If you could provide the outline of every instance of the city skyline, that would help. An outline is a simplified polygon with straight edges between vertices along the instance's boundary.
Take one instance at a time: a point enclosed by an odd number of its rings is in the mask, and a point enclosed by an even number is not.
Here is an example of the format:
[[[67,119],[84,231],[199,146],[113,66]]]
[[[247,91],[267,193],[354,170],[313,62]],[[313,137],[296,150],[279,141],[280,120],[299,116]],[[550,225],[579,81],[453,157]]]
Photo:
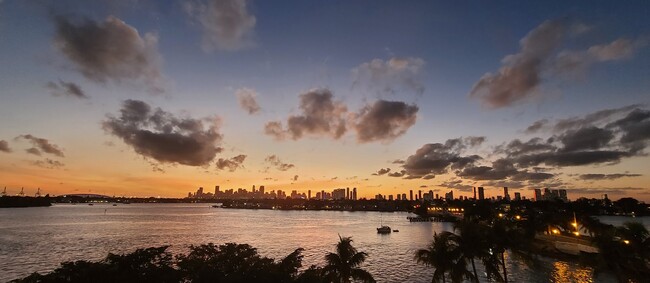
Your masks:
[[[109,195],[183,197],[199,187],[247,188],[263,185],[268,189],[314,193],[339,188],[358,188],[358,198],[402,194],[420,190],[473,198],[475,187],[483,187],[485,196],[507,195],[534,198],[535,189],[564,189],[573,201],[580,197],[617,199],[628,196],[650,202],[650,23],[646,19],[649,3],[634,0],[623,5],[605,3],[522,3],[514,1],[461,6],[443,2],[344,1],[276,2],[238,0],[138,1],[4,1],[0,1],[0,176],[0,185],[15,195],[21,188],[53,194],[89,193]]]

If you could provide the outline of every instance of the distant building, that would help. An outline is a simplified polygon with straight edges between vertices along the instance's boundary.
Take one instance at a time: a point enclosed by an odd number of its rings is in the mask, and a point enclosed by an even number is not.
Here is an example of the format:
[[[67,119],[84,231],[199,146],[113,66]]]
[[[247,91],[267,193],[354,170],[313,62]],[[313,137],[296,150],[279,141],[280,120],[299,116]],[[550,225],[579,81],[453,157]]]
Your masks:
[[[476,200],[477,198],[477,188],[475,187],[473,187],[473,199]]]
[[[503,189],[504,193],[503,198],[506,200],[510,200],[510,196],[508,191],[508,187],[504,187]]]
[[[568,198],[566,189],[560,189],[559,192],[559,198],[564,201],[567,202],[569,201]]]
[[[393,200],[393,195],[388,195],[388,199],[389,201],[393,201],[394,199]]]
[[[413,201],[414,200],[413,197],[413,190],[410,190],[409,192],[410,196],[410,200]]]
[[[479,200],[483,200],[485,199],[484,188],[485,187],[478,187],[478,196]]]
[[[406,195],[406,193],[403,193],[402,196],[402,200],[407,200]]]
[[[358,188],[354,187],[352,193],[352,198],[353,200],[357,200],[357,189]]]
[[[454,198],[453,194],[453,190],[451,190],[447,193],[445,193],[445,199],[448,200],[453,200]]]
[[[520,201],[521,199],[521,194],[519,192],[515,192],[514,194],[515,198],[516,201]]]
[[[311,199],[311,190],[308,190],[308,199]]]
[[[543,200],[542,196],[541,189],[535,189],[534,191],[535,201],[539,201]]]

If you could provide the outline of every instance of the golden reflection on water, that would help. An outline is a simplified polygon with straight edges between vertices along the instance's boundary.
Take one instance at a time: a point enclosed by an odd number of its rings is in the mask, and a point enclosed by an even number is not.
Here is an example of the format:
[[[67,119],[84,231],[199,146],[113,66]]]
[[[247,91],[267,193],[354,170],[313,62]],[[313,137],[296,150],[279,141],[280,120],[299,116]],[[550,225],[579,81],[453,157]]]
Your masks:
[[[553,263],[553,269],[551,272],[551,282],[559,282],[589,283],[593,282],[593,270],[590,268],[574,265],[576,266],[571,266],[565,262],[557,261]]]

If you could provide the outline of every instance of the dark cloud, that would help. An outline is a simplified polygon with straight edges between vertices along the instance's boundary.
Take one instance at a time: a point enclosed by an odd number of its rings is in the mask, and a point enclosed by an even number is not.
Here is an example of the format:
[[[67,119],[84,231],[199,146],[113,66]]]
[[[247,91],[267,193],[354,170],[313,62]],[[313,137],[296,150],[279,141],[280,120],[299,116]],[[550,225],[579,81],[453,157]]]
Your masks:
[[[103,123],[103,129],[108,133],[121,139],[135,150],[135,152],[145,157],[153,159],[161,163],[175,163],[193,166],[203,166],[209,164],[222,149],[217,145],[222,139],[218,126],[218,119],[214,118],[196,119],[185,117],[178,117],[159,108],[153,109],[147,103],[136,100],[127,100],[123,102],[119,117],[109,116]]]
[[[639,193],[646,194],[650,192],[650,188],[632,187],[598,187],[586,188],[567,188],[568,193],[581,195],[584,194],[611,194],[613,195],[618,194],[629,195],[633,193]]]
[[[398,92],[411,91],[420,95],[424,92],[425,88],[420,78],[425,61],[419,58],[392,58],[385,61],[381,59],[374,59],[369,62],[364,63],[352,70],[354,80],[353,87],[364,87],[371,91],[376,91],[380,93],[385,93],[394,94]]]
[[[518,172],[513,175],[512,174],[511,180],[516,181],[528,181],[531,183],[537,183],[545,181],[553,178],[557,175],[551,173],[541,172],[529,172],[528,170],[524,170]]]
[[[389,168],[381,168],[383,169],[379,169],[376,173],[372,173],[372,175],[376,175],[378,176],[386,174],[390,172],[392,170]]]
[[[237,169],[243,167],[243,163],[247,156],[245,155],[238,155],[229,159],[219,158],[216,162],[216,167],[220,170],[228,169],[231,172],[233,172]]]
[[[298,175],[293,175],[295,176],[291,179],[294,181],[297,181],[299,177]]]
[[[401,177],[405,176],[407,172],[405,171],[407,170],[403,170],[398,172],[396,171],[397,172],[393,172],[386,174],[390,177]]]
[[[530,134],[531,134],[535,133],[539,131],[548,124],[549,121],[547,119],[543,119],[535,122],[533,124],[526,128],[525,133]]]
[[[241,88],[236,91],[236,95],[241,108],[250,114],[254,114],[258,113],[261,109],[256,100],[257,94],[255,90],[247,88]]]
[[[506,187],[510,188],[517,189],[525,187],[525,183],[520,181],[499,180],[492,180],[481,184],[480,186],[487,187],[498,187],[496,188],[502,187]],[[550,187],[555,187],[553,186],[547,186]]]
[[[404,164],[405,162],[405,160],[397,159],[390,162],[393,164]]]
[[[3,152],[8,153],[12,152],[12,151],[9,146],[8,142],[4,140],[0,140],[0,152]]]
[[[616,173],[614,174],[581,174],[578,179],[587,180],[611,180],[618,179],[626,177],[634,177],[643,176],[640,174]]]
[[[251,35],[256,24],[256,17],[249,12],[247,6],[247,0],[210,0],[198,1],[187,1],[184,6],[185,10],[190,16],[201,24],[203,31],[202,47],[204,51],[211,51],[216,49],[232,51],[247,47],[252,45]]]
[[[39,160],[31,162],[32,165],[48,169],[57,169],[65,166],[65,164],[61,162],[54,160],[52,160],[47,158],[44,160]]]
[[[608,126],[620,129],[622,136],[620,141],[625,147],[630,148],[633,152],[647,147],[647,143],[650,138],[650,110],[642,109],[635,109],[622,119],[616,121]]]
[[[367,105],[360,111],[357,122],[354,127],[357,133],[357,141],[361,143],[374,142],[374,141],[389,142],[402,135],[412,126],[415,124],[419,108],[415,105],[409,105],[403,102],[379,100],[371,105]]]
[[[635,109],[640,108],[645,106],[638,104],[630,105],[618,108],[606,109],[587,114],[581,117],[573,117],[565,119],[561,119],[554,123],[553,128],[555,132],[562,132],[567,130],[576,129],[588,126],[598,125],[603,123],[607,123],[624,115]]]
[[[481,157],[477,155],[462,156],[462,153],[469,147],[474,147],[479,145],[485,140],[482,138],[471,137],[450,139],[443,144],[440,143],[426,144],[417,150],[415,154],[408,157],[402,166],[410,177],[423,177],[428,175],[443,174],[447,172],[449,168],[456,169],[460,169],[470,165],[481,159]]]
[[[473,190],[473,186],[465,184],[464,185],[462,180],[455,179],[451,179],[453,180],[446,181],[438,185],[438,186],[445,187],[445,188],[459,190],[457,191],[469,192]]]
[[[528,33],[520,42],[520,49],[518,53],[506,56],[502,60],[503,64],[497,73],[487,73],[482,76],[479,81],[475,84],[470,92],[471,97],[480,99],[484,105],[493,108],[498,108],[508,106],[519,101],[530,97],[541,82],[541,74],[543,65],[561,43],[566,31],[566,23],[563,21],[556,20],[554,21],[546,21]]]
[[[55,45],[78,69],[86,78],[98,82],[112,81],[118,83],[126,81],[130,82],[139,81],[144,83],[151,93],[159,93],[164,91],[162,84],[163,78],[160,65],[160,56],[157,50],[158,38],[156,34],[148,33],[141,37],[137,30],[116,17],[110,16],[103,22],[97,22],[93,20],[84,18],[76,21],[68,17],[55,16],[56,29]]]
[[[280,140],[288,137],[294,140],[300,139],[307,135],[316,136],[326,136],[334,139],[338,139],[347,132],[345,115],[347,112],[347,108],[342,102],[334,101],[332,93],[329,89],[312,89],[300,95],[300,103],[299,108],[303,114],[291,116],[287,119],[287,126],[286,130],[282,128],[282,123],[277,121],[267,123],[265,126],[265,133],[275,138]]]
[[[67,82],[60,80],[58,83],[53,82],[49,82],[45,85],[50,91],[52,95],[57,96],[68,96],[76,98],[86,99],[89,98],[81,88],[76,84],[71,82]]]
[[[559,139],[563,145],[560,151],[571,152],[581,150],[599,149],[607,146],[614,137],[614,135],[612,131],[606,129],[590,126],[592,127],[587,127],[576,130],[569,131],[560,136]]]
[[[266,163],[281,171],[286,171],[290,169],[295,167],[295,165],[293,164],[287,163],[283,163],[278,156],[274,155],[270,155],[265,158],[265,163]]]
[[[505,179],[518,173],[519,173],[512,162],[506,159],[499,159],[493,162],[492,161],[492,166],[470,166],[466,167],[462,170],[458,170],[456,173],[457,176],[474,180],[498,180]]]
[[[36,137],[30,134],[25,134],[27,135],[22,135],[17,137],[16,139],[21,139],[29,141],[33,147],[27,150],[27,152],[32,154],[39,155],[43,152],[54,155],[60,157],[64,157],[63,150],[58,147],[57,145],[53,144],[48,140],[43,138]]]

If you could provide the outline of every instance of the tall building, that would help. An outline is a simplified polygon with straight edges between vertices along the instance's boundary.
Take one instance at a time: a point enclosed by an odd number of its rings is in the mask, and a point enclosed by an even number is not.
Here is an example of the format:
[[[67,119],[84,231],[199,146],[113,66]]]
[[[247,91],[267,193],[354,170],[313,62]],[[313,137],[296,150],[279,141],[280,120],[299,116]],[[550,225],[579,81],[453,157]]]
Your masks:
[[[568,198],[566,189],[560,189],[559,192],[559,198],[564,201],[567,202],[568,202]]]
[[[220,186],[216,185],[218,186],[215,186],[215,188],[214,193],[215,197],[220,194]]]
[[[349,200],[350,198],[351,200],[350,193],[350,189],[348,186],[346,189],[346,195],[345,199]]]
[[[413,198],[413,190],[411,190],[409,191],[410,197],[410,201],[411,201],[415,200]]]
[[[536,201],[540,201],[542,200],[542,196],[541,189],[534,189],[535,202]]]
[[[517,201],[521,200],[521,194],[518,192],[515,192],[514,194],[516,202]]]
[[[259,187],[259,194],[263,196],[264,196],[265,192],[265,188],[263,185]]]
[[[448,200],[453,200],[454,198],[453,194],[453,190],[451,190],[447,193],[445,193],[445,199]]]
[[[311,199],[311,190],[308,190],[308,199]]]
[[[402,196],[402,200],[407,200],[406,195],[406,193],[403,193]]]
[[[485,187],[478,187],[478,196],[479,200],[483,200],[485,199],[484,188]]]
[[[473,197],[475,201],[477,198],[477,191],[476,187],[473,187]]]
[[[508,187],[504,187],[503,190],[504,193],[503,198],[506,200],[510,200],[510,196],[508,191]]]
[[[352,198],[353,200],[357,200],[357,189],[358,188],[354,187],[352,193]]]
[[[422,191],[420,190],[418,190],[418,199],[422,199]]]

